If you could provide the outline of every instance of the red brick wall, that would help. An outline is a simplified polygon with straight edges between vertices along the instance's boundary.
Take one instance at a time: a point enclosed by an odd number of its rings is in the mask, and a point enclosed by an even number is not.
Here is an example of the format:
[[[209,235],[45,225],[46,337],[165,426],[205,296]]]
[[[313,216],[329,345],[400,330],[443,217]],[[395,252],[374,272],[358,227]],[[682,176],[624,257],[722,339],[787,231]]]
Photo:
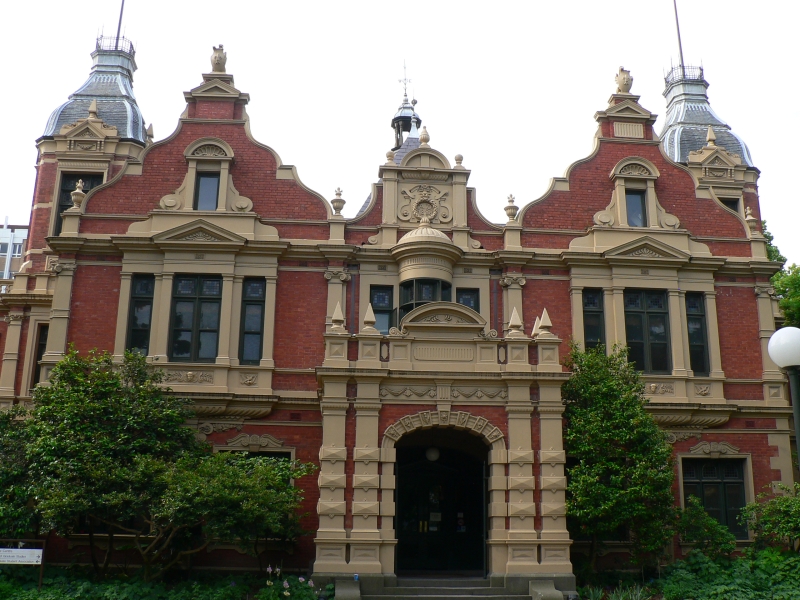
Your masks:
[[[74,343],[77,350],[82,353],[94,348],[101,350],[113,351],[116,326],[116,319],[119,300],[121,266],[107,265],[80,265],[75,272],[73,280],[71,311],[68,334],[68,341]]]
[[[35,168],[37,172],[33,196],[33,205],[49,203],[53,202],[53,190],[57,183],[57,166],[53,163],[42,163]],[[45,246],[45,238],[48,234],[51,211],[51,207],[43,207],[32,211],[27,245],[27,249],[39,249]]]
[[[136,221],[121,219],[95,219],[83,217],[80,223],[80,233],[106,234],[111,235],[124,235],[127,231],[130,225]]]
[[[503,249],[505,244],[503,235],[472,234],[471,237],[481,243],[481,247],[486,250],[494,251]]]
[[[495,226],[494,228],[492,222],[482,215],[475,202],[473,190],[469,189],[467,191],[467,226],[476,231],[496,231]]]
[[[555,335],[564,340],[559,349],[560,358],[563,360],[569,352],[569,347],[567,343],[572,334],[571,306],[569,293],[570,281],[529,279],[523,289],[524,332],[529,336],[532,330],[536,317],[541,316],[545,307],[553,325],[551,332]]]
[[[267,149],[248,139],[242,123],[183,123],[175,137],[152,146],[144,157],[141,176],[127,175],[106,189],[99,190],[87,200],[86,213],[119,214],[144,214],[156,208],[162,196],[173,193],[180,187],[187,172],[187,163],[183,153],[192,142],[203,137],[217,137],[224,140],[232,147],[235,156],[230,171],[235,186],[240,194],[251,199],[254,205],[253,210],[263,218],[327,220],[327,212],[324,201],[305,189],[294,180],[276,180],[277,163],[274,155]]]
[[[376,226],[382,223],[383,188],[384,186],[380,185],[376,189],[376,197],[374,205],[353,224],[360,226]]]
[[[234,119],[234,101],[212,101],[198,100],[195,105],[194,118],[219,119]]]
[[[276,367],[297,368],[313,368],[323,363],[324,358],[324,342],[323,337],[327,304],[327,289],[328,283],[321,272],[297,271],[279,271],[275,315],[275,331],[274,354]]]
[[[756,298],[751,287],[716,286],[716,302],[717,306],[722,364],[726,377],[741,379],[761,379],[762,365]],[[732,393],[742,386],[730,387]]]
[[[521,235],[521,242],[523,247],[528,248],[543,248],[568,249],[571,241],[577,237],[574,233],[563,234],[555,233],[535,233],[523,231]]]
[[[600,149],[595,156],[575,166],[569,176],[570,191],[553,191],[545,198],[524,208],[523,225],[527,227],[565,229],[583,229],[593,225],[593,214],[606,208],[610,201],[614,185],[608,175],[620,160],[632,156],[639,156],[652,162],[661,171],[655,187],[659,201],[666,211],[675,215],[680,219],[681,225],[695,235],[746,238],[743,224],[721,206],[710,200],[696,199],[693,179],[689,174],[668,162],[662,155],[658,146],[633,145],[601,142]]]

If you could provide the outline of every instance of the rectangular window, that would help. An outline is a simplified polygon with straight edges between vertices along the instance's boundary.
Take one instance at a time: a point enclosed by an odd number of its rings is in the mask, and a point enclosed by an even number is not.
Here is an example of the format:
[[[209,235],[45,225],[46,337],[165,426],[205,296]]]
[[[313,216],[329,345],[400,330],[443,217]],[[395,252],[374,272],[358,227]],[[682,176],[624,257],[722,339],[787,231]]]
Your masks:
[[[0,255],[6,255],[8,252],[8,247],[9,247],[8,243],[0,243]]]
[[[603,308],[603,291],[599,289],[584,289],[582,293],[583,307],[584,333],[584,345],[586,349],[594,348],[605,343],[605,328]]]
[[[208,173],[200,172],[197,176],[195,188],[194,210],[205,210],[212,211],[217,209],[217,203],[219,191],[220,177],[220,173]]]
[[[383,334],[388,334],[390,328],[396,326],[396,311],[393,305],[393,286],[370,286],[370,300],[376,320],[375,328]]]
[[[33,386],[41,382],[41,362],[45,353],[49,331],[49,324],[41,324],[38,329],[36,352],[32,382]]]
[[[258,278],[248,278],[243,281],[242,308],[242,313],[240,351],[240,364],[247,365],[258,365],[262,357],[264,316],[265,306],[266,280]]]
[[[636,364],[637,369],[645,373],[662,374],[670,374],[670,347],[669,340],[667,294],[663,291],[645,291],[624,291],[624,302],[626,339],[629,350],[629,360]]]
[[[629,191],[625,193],[626,197],[627,215],[628,225],[632,227],[647,227],[646,199],[645,191]]]
[[[173,292],[170,355],[170,360],[188,362],[213,362],[217,356],[220,316],[222,281],[221,277],[180,275],[175,277]]]
[[[687,317],[687,327],[691,368],[695,375],[707,376],[709,374],[705,308],[704,295],[700,293],[687,293],[685,298]]]
[[[12,247],[12,257],[21,257],[22,255],[22,244],[20,243],[14,243]]]
[[[150,330],[152,315],[154,288],[155,279],[154,275],[142,274],[132,276],[131,292],[126,349],[132,352],[137,352],[146,356],[149,351]]]
[[[724,206],[733,211],[739,213],[739,198],[720,198],[720,200]]]
[[[682,462],[684,503],[693,495],[700,499],[707,513],[729,529],[739,539],[747,539],[747,529],[738,522],[738,517],[745,504],[744,471],[744,459],[698,459],[684,458]]]
[[[477,312],[480,312],[480,293],[479,289],[457,288],[456,295],[456,302],[472,309]]]
[[[79,180],[83,182],[83,190],[86,194],[95,187],[103,183],[103,175],[100,173],[85,173],[81,174],[63,173],[61,177],[61,184],[59,194],[57,211],[53,234],[55,236],[59,235],[62,228],[62,213],[67,210],[73,207],[71,193],[76,190],[76,186]]]
[[[415,279],[403,282],[400,286],[400,319],[404,318],[406,314],[418,307],[429,302],[441,301],[452,302],[452,288],[449,282],[436,279]]]

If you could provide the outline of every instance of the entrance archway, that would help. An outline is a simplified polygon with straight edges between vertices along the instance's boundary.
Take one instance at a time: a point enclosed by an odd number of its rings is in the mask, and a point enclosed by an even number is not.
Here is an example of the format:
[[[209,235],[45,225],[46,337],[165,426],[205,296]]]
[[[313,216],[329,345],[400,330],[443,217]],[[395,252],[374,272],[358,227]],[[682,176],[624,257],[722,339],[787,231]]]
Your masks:
[[[483,576],[486,572],[488,445],[484,439],[462,430],[439,428],[429,428],[408,433],[395,443],[397,480],[396,497],[397,574],[404,575],[435,573],[469,576]]]

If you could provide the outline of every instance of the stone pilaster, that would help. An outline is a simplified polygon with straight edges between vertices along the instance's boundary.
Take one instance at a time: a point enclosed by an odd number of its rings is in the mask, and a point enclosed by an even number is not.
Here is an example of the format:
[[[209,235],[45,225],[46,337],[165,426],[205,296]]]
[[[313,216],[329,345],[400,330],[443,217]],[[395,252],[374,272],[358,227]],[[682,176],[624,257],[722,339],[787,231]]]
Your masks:
[[[0,372],[0,408],[9,408],[13,402],[15,395],[15,384],[19,355],[22,325],[23,320],[27,317],[20,311],[16,310],[12,310],[6,318],[8,325],[6,335],[2,364],[2,369]]]
[[[63,358],[66,351],[70,314],[70,306],[74,274],[78,265],[73,261],[59,260],[54,269],[58,274],[56,278],[50,317],[47,345],[42,361],[42,381],[48,380],[51,367]]]
[[[326,330],[330,330],[332,323],[332,317],[338,303],[341,306],[342,314],[346,316],[347,312],[345,283],[351,280],[351,276],[345,269],[337,268],[328,269],[324,274],[324,278],[329,282],[328,289],[326,321]]]

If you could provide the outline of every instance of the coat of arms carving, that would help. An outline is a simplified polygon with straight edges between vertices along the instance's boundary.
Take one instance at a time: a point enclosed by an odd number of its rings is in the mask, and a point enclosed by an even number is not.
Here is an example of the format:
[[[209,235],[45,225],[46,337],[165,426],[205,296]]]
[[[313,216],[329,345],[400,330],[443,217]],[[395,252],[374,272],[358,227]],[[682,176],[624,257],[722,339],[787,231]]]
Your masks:
[[[452,217],[450,205],[449,192],[444,192],[432,185],[426,184],[420,184],[408,189],[401,189],[402,200],[398,209],[398,218],[403,221],[418,222],[425,218],[431,223],[446,223],[451,221]]]

